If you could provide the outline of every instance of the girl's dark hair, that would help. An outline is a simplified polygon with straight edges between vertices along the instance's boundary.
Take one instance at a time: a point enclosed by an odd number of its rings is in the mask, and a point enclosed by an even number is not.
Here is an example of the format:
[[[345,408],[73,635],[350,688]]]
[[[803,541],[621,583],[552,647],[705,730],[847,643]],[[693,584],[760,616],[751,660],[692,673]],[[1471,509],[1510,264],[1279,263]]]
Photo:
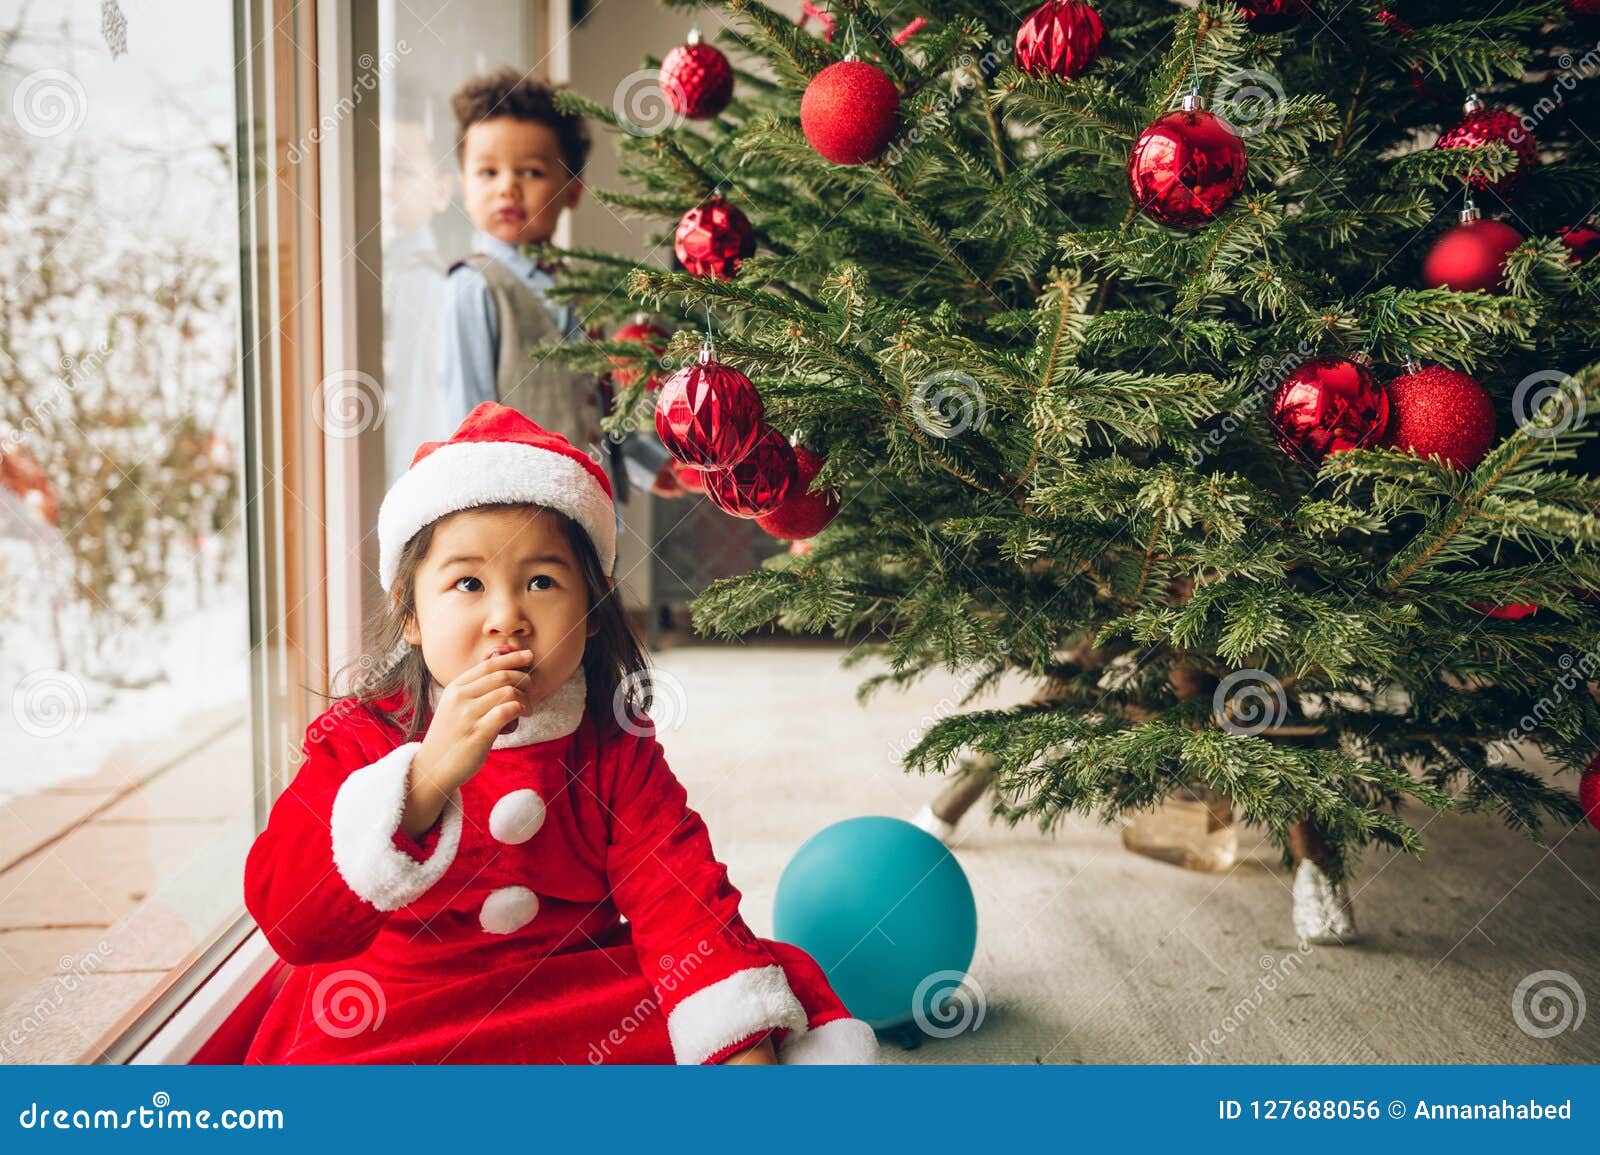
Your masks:
[[[354,697],[378,718],[404,731],[406,741],[418,740],[426,732],[432,713],[428,690],[433,682],[420,648],[405,642],[402,630],[409,615],[415,614],[415,578],[442,517],[417,532],[405,545],[398,561],[390,596],[384,597],[366,624],[367,641],[362,656],[336,673],[332,686],[338,698]],[[577,561],[588,596],[587,619],[599,629],[587,639],[582,663],[587,683],[587,710],[600,723],[623,711],[647,711],[651,702],[647,661],[622,607],[620,591],[610,586],[588,533],[567,515],[540,505],[522,503],[498,503],[472,507],[476,510],[517,510],[556,518]],[[403,690],[405,698],[394,712],[377,706],[375,702]]]

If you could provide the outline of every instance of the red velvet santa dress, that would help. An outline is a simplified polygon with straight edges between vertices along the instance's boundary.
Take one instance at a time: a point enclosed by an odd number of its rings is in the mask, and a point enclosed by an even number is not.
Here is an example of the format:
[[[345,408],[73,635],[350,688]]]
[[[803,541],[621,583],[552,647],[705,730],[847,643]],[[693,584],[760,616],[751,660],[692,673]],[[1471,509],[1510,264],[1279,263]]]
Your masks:
[[[481,769],[454,793],[436,825],[417,843],[400,829],[410,765],[420,747],[353,699],[342,700],[308,726],[303,763],[250,850],[245,869],[245,903],[274,949],[293,967],[257,1031],[247,1063],[714,1063],[770,1035],[783,1063],[872,1063],[878,1047],[870,1026],[851,1017],[812,958],[797,947],[755,937],[739,915],[739,897],[646,720],[589,711],[582,667],[494,743]],[[380,582],[390,590],[400,550],[418,529],[451,511],[504,501],[533,501],[569,514],[587,532],[607,573],[615,564],[615,519],[608,479],[585,454],[507,407],[487,401],[471,412],[448,442],[425,444],[385,498],[379,518]],[[404,706],[398,694],[378,704],[392,711]]]

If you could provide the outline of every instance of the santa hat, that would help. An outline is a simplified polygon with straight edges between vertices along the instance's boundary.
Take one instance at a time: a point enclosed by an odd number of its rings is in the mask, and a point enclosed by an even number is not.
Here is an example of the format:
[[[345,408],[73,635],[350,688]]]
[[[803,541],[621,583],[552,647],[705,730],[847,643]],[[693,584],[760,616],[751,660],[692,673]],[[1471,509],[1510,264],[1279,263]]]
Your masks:
[[[386,593],[391,588],[403,548],[418,531],[447,514],[488,504],[519,503],[537,504],[566,514],[588,533],[605,573],[613,570],[616,552],[616,522],[611,485],[602,467],[560,435],[546,430],[516,410],[494,402],[482,402],[470,412],[448,441],[422,443],[415,453],[410,467],[388,490],[378,516],[380,582]]]

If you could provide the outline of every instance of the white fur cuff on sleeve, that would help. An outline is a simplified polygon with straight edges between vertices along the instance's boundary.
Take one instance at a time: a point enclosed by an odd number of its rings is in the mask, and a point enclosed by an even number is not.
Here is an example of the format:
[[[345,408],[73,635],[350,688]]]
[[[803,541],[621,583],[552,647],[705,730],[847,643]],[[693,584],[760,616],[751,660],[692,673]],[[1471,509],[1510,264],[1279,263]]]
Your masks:
[[[853,1018],[840,1018],[822,1024],[802,1033],[792,1033],[783,1040],[776,1052],[779,1063],[787,1065],[876,1065],[879,1060],[879,1045],[874,1030],[864,1021]]]
[[[453,792],[446,804],[435,849],[427,861],[417,861],[393,844],[393,837],[400,828],[404,810],[409,770],[421,743],[411,742],[400,746],[373,763],[350,774],[338,790],[333,803],[330,821],[334,864],[349,888],[381,911],[395,911],[420,897],[442,877],[454,860],[461,836],[462,816],[459,792]]]
[[[700,1065],[719,1051],[762,1030],[780,1028],[805,1029],[806,1013],[788,985],[781,965],[742,969],[684,998],[668,1015],[667,1028],[677,1064]]]

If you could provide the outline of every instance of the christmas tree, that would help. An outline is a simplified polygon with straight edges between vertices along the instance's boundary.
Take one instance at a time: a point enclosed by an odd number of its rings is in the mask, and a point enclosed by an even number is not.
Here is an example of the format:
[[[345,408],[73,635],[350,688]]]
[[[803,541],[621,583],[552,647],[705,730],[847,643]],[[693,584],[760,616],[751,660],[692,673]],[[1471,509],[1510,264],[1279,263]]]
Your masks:
[[[810,548],[711,587],[695,604],[696,629],[725,637],[767,626],[874,637],[852,655],[887,660],[861,692],[953,670],[971,693],[905,754],[909,771],[963,770],[1001,818],[1052,826],[1071,811],[1114,818],[1148,809],[1184,785],[1270,832],[1296,870],[1296,925],[1308,937],[1349,930],[1345,886],[1364,846],[1423,850],[1401,807],[1492,812],[1538,841],[1582,821],[1580,800],[1529,765],[1535,754],[1576,775],[1594,758],[1600,713],[1586,686],[1600,664],[1600,518],[1587,418],[1600,398],[1600,237],[1585,221],[1600,188],[1600,26],[1583,21],[1584,2],[1208,0],[1198,8],[1146,0],[1049,3],[1021,20],[983,2],[810,4],[800,25],[754,0],[732,0],[730,28],[666,55],[659,102],[563,100],[617,130],[634,189],[596,192],[610,206],[665,221],[681,270],[570,250],[562,292],[598,320],[648,308],[679,326],[660,359],[635,329],[569,354],[594,369],[622,366],[612,430],[656,426],[722,506],[747,517],[811,497]],[[1038,685],[1032,702],[986,709],[975,700],[1009,671]]]

